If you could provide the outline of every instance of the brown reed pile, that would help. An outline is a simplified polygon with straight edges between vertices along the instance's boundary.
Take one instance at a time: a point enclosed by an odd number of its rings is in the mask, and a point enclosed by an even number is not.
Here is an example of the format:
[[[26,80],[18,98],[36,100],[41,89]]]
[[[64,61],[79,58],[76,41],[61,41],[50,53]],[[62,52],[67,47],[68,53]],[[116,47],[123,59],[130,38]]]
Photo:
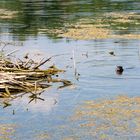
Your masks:
[[[44,59],[39,62],[35,62],[34,60],[30,59],[29,59],[28,55],[25,56],[23,60],[17,58],[13,60],[10,54],[6,55],[5,55],[2,50],[0,53],[0,97],[3,98],[14,98],[21,93],[23,94],[30,93],[32,94],[31,97],[36,97],[36,95],[41,93],[45,90],[43,89],[50,87],[52,83],[56,82],[60,82],[64,84],[58,88],[61,88],[72,84],[71,83],[71,82],[67,80],[56,78],[53,77],[57,77],[58,73],[63,72],[65,71],[63,70],[61,70],[55,67],[54,65],[45,69],[46,70],[39,68],[46,63],[51,60],[52,57],[49,58],[45,60]]]

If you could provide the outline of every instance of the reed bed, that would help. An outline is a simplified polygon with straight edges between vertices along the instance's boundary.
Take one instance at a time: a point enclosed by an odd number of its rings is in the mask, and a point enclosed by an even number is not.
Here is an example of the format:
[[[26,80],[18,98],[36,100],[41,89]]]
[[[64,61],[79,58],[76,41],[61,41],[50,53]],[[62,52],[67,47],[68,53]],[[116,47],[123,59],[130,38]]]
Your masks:
[[[22,94],[31,93],[30,98],[34,98],[38,97],[35,95],[42,93],[44,90],[52,85],[52,83],[57,82],[61,82],[62,84],[63,85],[57,88],[60,88],[71,85],[71,82],[67,80],[56,78],[60,72],[64,72],[64,70],[61,70],[55,67],[54,65],[45,69],[41,69],[40,67],[50,61],[52,57],[49,58],[45,60],[43,58],[40,62],[36,62],[28,57],[28,55],[25,56],[23,60],[22,60],[18,58],[12,58],[10,53],[7,55],[4,54],[2,50],[0,53],[0,98],[15,98],[22,93]]]

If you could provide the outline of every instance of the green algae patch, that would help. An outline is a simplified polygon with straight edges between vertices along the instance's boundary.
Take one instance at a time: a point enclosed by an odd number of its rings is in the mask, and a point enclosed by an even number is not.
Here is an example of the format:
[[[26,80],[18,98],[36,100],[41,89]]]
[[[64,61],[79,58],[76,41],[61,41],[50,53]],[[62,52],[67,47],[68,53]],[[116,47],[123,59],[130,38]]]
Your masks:
[[[126,12],[128,13],[124,12],[109,12],[111,13],[106,13],[105,12],[104,17],[109,18],[110,18],[111,21],[123,23],[130,23],[140,19],[140,15],[134,12]]]
[[[36,135],[35,138],[37,140],[50,140],[51,138],[51,136],[47,133],[43,133]]]
[[[78,23],[79,24],[74,27],[70,27],[66,32],[59,35],[57,36],[61,37],[77,40],[87,40],[104,39],[140,39],[140,34],[138,33],[130,33],[118,34],[120,33],[115,34],[115,31],[114,33],[111,27],[111,25],[101,24],[101,23],[97,25],[89,24]],[[124,26],[126,27],[120,26],[116,26],[116,32],[120,31],[121,30],[129,30],[128,27]],[[113,22],[119,22],[117,23],[123,22],[127,22],[125,21],[127,20],[123,21],[123,19],[119,19],[121,20],[117,20]]]
[[[82,40],[95,39],[104,39],[109,38],[110,34],[110,31],[107,29],[100,27],[96,27],[95,25],[89,24],[85,25],[81,23],[79,23],[73,28],[69,28],[67,32],[63,34],[60,35],[60,37],[70,38],[78,40]]]
[[[15,133],[15,129],[16,125],[12,124],[0,124],[0,139],[5,140],[11,140],[11,138],[14,134]]]
[[[18,12],[16,11],[12,11],[5,9],[0,9],[0,19],[12,19],[16,17]]]
[[[79,20],[73,23],[67,23],[64,27],[64,29],[55,30],[51,30],[50,33],[56,33],[58,36],[59,37],[67,38],[77,40],[86,40],[105,39],[140,39],[140,34],[137,29],[139,29],[139,25],[140,15],[136,13],[131,12],[125,13],[127,12],[108,12],[110,13],[105,13],[101,15],[100,14],[98,19],[97,17],[92,19],[87,18],[83,19],[79,19]]]
[[[140,39],[140,34],[126,34],[122,35],[112,35],[113,38],[122,39]]]
[[[108,99],[96,100],[86,101],[76,109],[75,113],[72,117],[72,120],[73,124],[76,124],[75,131],[82,132],[84,129],[85,134],[83,135],[89,135],[89,136],[98,138],[103,139],[112,139],[120,137],[121,138],[126,136],[130,137],[131,136],[139,136],[140,130],[140,117],[139,119],[140,113],[140,97],[132,97],[132,98],[125,96],[120,96],[113,99]]]

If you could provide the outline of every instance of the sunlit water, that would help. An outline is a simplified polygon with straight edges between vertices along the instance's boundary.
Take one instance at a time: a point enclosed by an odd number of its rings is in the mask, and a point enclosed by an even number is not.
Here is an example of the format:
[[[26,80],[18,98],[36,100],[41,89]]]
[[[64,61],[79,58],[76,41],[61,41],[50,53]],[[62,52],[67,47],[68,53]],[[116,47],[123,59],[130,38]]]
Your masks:
[[[103,98],[113,98],[119,95],[140,96],[140,89],[139,85],[140,77],[140,61],[139,48],[140,40],[115,39],[111,39],[83,41],[77,41],[63,38],[59,39],[53,36],[44,33],[40,34],[37,29],[44,28],[61,28],[65,23],[86,17],[93,17],[103,12],[122,11],[136,12],[139,13],[140,5],[139,0],[124,0],[100,1],[96,0],[78,1],[41,1],[37,0],[33,2],[25,0],[17,1],[7,0],[0,0],[0,8],[7,8],[10,10],[15,10],[19,11],[19,16],[13,20],[0,20],[0,40],[5,41],[24,41],[21,46],[16,46],[8,45],[6,48],[6,52],[18,49],[17,56],[21,57],[27,53],[28,53],[34,58],[40,60],[40,58],[47,58],[52,55],[63,54],[52,59],[51,64],[55,64],[62,69],[66,69],[66,73],[60,75],[64,78],[72,81],[73,86],[58,90],[56,85],[46,91],[40,96],[46,100],[44,101],[37,100],[37,103],[32,102],[28,105],[29,99],[27,95],[19,99],[12,101],[12,106],[4,109],[1,106],[0,113],[0,124],[15,124],[14,133],[11,132],[10,139],[15,140],[23,140],[32,139],[30,140],[43,139],[60,140],[68,138],[79,139],[91,139],[91,137],[87,135],[85,130],[85,137],[80,137],[80,133],[74,131],[74,127],[71,121],[71,116],[78,105],[87,100],[93,100]],[[78,80],[75,79],[74,73],[72,56],[74,51],[77,71],[80,75]],[[118,75],[114,72],[117,65],[121,65],[124,67],[124,71],[123,75]],[[109,51],[115,51],[116,56],[109,55]],[[79,137],[72,138],[77,134]],[[15,113],[13,116],[13,109]]]

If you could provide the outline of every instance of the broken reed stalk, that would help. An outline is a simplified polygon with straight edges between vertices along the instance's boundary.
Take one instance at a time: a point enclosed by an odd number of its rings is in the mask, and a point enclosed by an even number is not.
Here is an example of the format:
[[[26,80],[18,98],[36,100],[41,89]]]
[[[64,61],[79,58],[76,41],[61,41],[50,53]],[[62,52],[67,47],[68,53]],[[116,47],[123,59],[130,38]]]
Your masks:
[[[76,63],[75,56],[75,51],[73,49],[72,53],[73,65],[74,71],[74,75],[76,80],[79,80],[79,75],[80,75],[77,71]]]
[[[49,58],[44,61],[40,63],[36,66],[32,69],[37,69],[41,66],[45,64],[46,62],[50,61],[52,57]]]
[[[77,74],[76,64],[75,59],[75,54],[74,49],[72,52],[73,56],[72,54],[73,62],[74,72],[75,78]]]

